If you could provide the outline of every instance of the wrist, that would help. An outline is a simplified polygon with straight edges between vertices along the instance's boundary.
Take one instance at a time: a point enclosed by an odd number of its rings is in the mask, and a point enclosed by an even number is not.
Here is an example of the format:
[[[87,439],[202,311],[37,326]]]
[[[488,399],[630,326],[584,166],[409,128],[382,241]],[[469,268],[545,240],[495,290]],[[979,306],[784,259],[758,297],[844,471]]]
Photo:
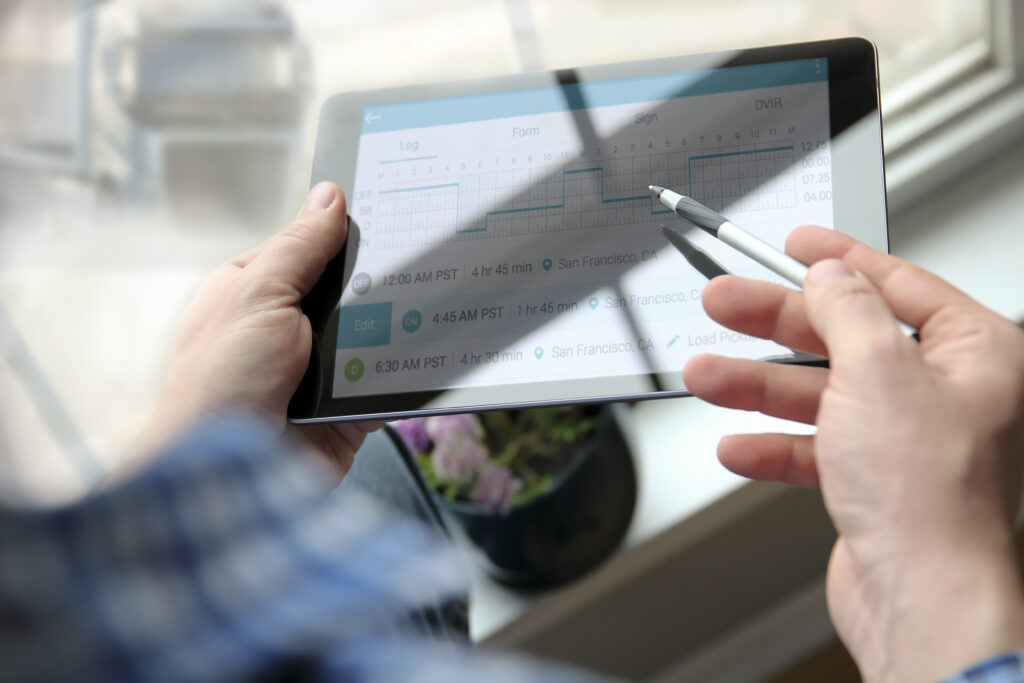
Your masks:
[[[175,394],[165,390],[153,410],[149,419],[139,434],[133,447],[107,480],[108,485],[117,483],[126,479],[144,467],[179,439],[187,432],[202,422],[204,418],[202,410],[182,400],[177,400]]]
[[[977,552],[969,548],[956,552],[918,558],[897,583],[899,594],[888,601],[890,612],[884,632],[891,647],[891,680],[939,680],[999,654],[1024,648],[1024,598],[1012,543],[1007,542],[1003,548]]]

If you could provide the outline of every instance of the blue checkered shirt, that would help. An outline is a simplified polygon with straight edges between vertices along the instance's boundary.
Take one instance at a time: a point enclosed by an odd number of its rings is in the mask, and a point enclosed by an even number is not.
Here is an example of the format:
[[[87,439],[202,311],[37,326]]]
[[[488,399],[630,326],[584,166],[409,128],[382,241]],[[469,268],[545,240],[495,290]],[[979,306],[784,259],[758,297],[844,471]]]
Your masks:
[[[510,682],[595,680],[585,673],[493,653],[473,651],[448,639],[436,606],[467,588],[462,567],[450,544],[417,523],[394,518],[370,500],[355,495],[331,496],[323,483],[329,480],[316,457],[282,443],[257,424],[236,422],[206,425],[183,440],[136,478],[65,508],[42,511],[0,509],[0,681],[143,681],[147,682],[264,681]],[[1024,651],[991,659],[942,683],[1024,683]]]
[[[419,524],[391,516],[372,501],[355,495],[331,496],[323,483],[329,480],[317,458],[286,445],[258,425],[238,422],[206,425],[183,440],[133,479],[67,507],[45,511],[0,509],[0,681],[231,681],[235,680],[358,681],[471,681],[592,680],[583,674],[512,658],[473,651],[447,639],[436,606],[465,590],[465,573],[449,542]]]

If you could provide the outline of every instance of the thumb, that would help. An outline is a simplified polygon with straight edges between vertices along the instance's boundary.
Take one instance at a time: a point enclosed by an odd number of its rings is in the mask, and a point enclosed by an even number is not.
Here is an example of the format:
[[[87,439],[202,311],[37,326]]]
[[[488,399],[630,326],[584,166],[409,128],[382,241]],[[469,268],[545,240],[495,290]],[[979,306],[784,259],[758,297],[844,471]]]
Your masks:
[[[289,227],[268,241],[246,270],[251,269],[254,276],[295,290],[299,298],[307,294],[321,276],[326,265],[342,248],[347,232],[346,198],[338,186],[330,182],[321,182],[312,188],[302,209]]]
[[[825,344],[833,367],[853,364],[860,370],[885,367],[887,362],[904,356],[907,349],[913,347],[913,343],[900,332],[895,316],[879,291],[867,278],[858,274],[842,260],[826,259],[814,264],[809,270],[803,283],[807,314],[811,325]]]

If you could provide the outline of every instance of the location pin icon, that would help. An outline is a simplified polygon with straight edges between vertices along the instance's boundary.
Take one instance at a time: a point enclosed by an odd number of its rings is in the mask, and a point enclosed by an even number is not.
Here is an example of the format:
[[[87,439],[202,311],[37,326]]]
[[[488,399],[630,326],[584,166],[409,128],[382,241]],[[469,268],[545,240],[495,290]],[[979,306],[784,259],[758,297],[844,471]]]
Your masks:
[[[544,259],[542,263],[542,265],[545,271],[550,271],[551,267],[552,267],[552,263],[551,259]]]
[[[589,305],[592,310],[596,310],[599,304],[599,300],[595,297],[592,297],[589,301]]]
[[[535,348],[534,353],[535,357],[539,360],[543,356],[544,352],[543,348],[539,346]]]

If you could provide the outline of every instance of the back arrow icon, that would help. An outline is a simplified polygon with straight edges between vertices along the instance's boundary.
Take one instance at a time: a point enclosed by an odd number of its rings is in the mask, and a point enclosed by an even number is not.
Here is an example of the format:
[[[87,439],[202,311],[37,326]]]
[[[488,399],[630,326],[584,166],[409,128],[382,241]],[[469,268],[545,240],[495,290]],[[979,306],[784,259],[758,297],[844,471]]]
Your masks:
[[[371,123],[375,120],[382,118],[380,115],[376,115],[368,112],[364,119],[367,124]]]

